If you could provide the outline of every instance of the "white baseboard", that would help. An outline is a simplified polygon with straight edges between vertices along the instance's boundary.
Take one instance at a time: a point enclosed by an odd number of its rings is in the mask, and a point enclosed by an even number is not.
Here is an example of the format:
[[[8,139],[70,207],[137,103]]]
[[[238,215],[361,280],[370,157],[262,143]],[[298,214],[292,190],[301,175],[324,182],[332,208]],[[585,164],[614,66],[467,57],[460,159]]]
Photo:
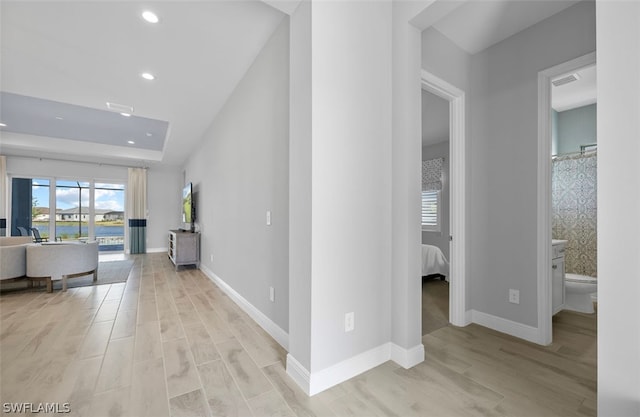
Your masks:
[[[308,370],[301,364],[290,354],[288,352],[286,359],[286,372],[294,381],[307,395],[311,395],[309,390],[310,388],[310,374]]]
[[[319,371],[311,373],[292,356],[288,353],[286,370],[288,374],[303,390],[307,395],[312,396],[354,377],[386,362],[391,360],[406,368],[414,366],[424,360],[424,346],[420,344],[410,349],[405,349],[393,343],[386,343]]]
[[[475,310],[467,310],[465,313],[465,326],[469,325],[469,324],[473,323],[473,311]]]
[[[412,348],[408,349],[403,348],[393,343],[390,343],[390,359],[397,363],[399,365],[406,369],[408,369],[424,361],[425,356],[425,352],[424,345],[420,344]]]
[[[390,343],[386,343],[377,347],[364,352],[317,372],[310,373],[309,395],[314,395],[343,382],[371,369],[389,360],[390,358]]]
[[[168,248],[148,248],[146,251],[146,253],[164,253],[168,252]]]
[[[389,360],[390,358],[390,343],[386,343],[338,363],[322,370],[312,373],[307,370],[298,362],[291,357],[292,361],[289,361],[290,354],[287,358],[287,373],[299,384],[305,384],[300,386],[308,395],[312,396],[341,383],[371,369]]]
[[[288,350],[289,340],[289,335],[269,318],[254,306],[219,277],[215,273],[205,266],[200,263],[200,270],[210,279],[226,294],[246,313],[255,321],[286,350]]]
[[[471,310],[472,322],[497,331],[535,343],[540,343],[539,340],[540,337],[538,328],[509,320],[496,316],[474,310]]]

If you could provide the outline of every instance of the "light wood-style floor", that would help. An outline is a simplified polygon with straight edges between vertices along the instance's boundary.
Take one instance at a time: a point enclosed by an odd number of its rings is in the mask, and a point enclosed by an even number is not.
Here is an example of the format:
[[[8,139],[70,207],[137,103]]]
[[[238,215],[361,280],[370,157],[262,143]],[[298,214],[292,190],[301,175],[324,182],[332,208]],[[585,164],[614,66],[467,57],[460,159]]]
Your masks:
[[[428,359],[408,371],[390,361],[314,397],[307,398],[286,375],[284,365],[286,352],[198,270],[174,271],[165,254],[135,255],[136,263],[126,283],[69,289],[66,293],[29,292],[0,295],[1,402],[68,402],[74,416],[377,416],[587,416],[596,414],[596,319],[592,316],[560,312],[554,324],[554,344],[543,348],[472,324],[466,328],[444,327],[423,337]]]
[[[423,277],[422,280],[422,335],[426,335],[449,325],[449,282],[443,280]]]

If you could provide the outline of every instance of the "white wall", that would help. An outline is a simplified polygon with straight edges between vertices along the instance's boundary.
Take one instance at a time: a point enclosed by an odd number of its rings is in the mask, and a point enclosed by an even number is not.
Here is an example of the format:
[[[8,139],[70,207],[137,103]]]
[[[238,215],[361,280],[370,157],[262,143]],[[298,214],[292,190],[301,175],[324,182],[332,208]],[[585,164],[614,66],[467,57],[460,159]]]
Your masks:
[[[446,100],[430,92],[422,90],[422,105],[421,109],[422,119],[422,147],[440,143],[449,140],[449,102]]]
[[[149,210],[147,222],[147,252],[162,252],[167,250],[168,242],[168,230],[177,228],[182,226],[181,221],[181,209],[183,180],[181,171],[178,167],[168,166],[164,167],[160,166],[151,166],[147,172],[147,203]]]
[[[470,230],[470,269],[474,276],[470,281],[471,307],[477,311],[537,328],[536,220],[537,137],[537,75],[539,71],[591,52],[595,50],[595,3],[581,2],[472,57],[471,135],[469,159],[471,200],[468,207]],[[520,305],[508,303],[509,288],[520,290]]]
[[[640,2],[601,1],[597,3],[597,46],[598,106],[597,125],[599,141],[598,150],[598,290],[598,416],[640,416],[640,304],[638,300],[640,293],[640,240],[640,187],[640,165],[637,160],[640,153],[640,93]]]
[[[104,164],[62,161],[53,159],[41,158],[35,158],[15,156],[7,156],[7,173],[10,175],[28,177],[26,178],[45,177],[55,177],[63,179],[82,179],[87,180],[94,179],[122,181],[126,184],[128,177],[128,172],[126,167],[115,166]]]
[[[421,195],[421,112],[420,31],[409,22],[433,2],[427,1],[397,2],[393,1],[392,53],[392,178],[392,230],[391,251],[392,255],[390,292],[391,296],[391,342],[396,346],[406,350],[407,356],[403,359],[393,358],[407,368],[424,360],[424,350],[421,337],[421,281],[415,278],[420,276],[420,257],[421,229],[420,223]]]
[[[312,4],[312,229],[311,372],[322,370],[389,341],[390,310],[388,293],[391,265],[391,28],[391,1],[374,2],[317,2]],[[355,312],[355,331],[348,333],[344,332],[344,317],[347,312]]]
[[[151,167],[148,171],[148,199],[149,217],[147,223],[147,250],[167,250],[167,230],[176,227],[180,219],[181,181],[179,172],[176,167]],[[9,175],[31,178],[40,177],[53,177],[63,179],[77,179],[107,181],[121,181],[126,184],[128,180],[128,168],[105,164],[74,162],[42,158],[43,159],[14,156],[7,156],[7,171]]]
[[[304,0],[290,18],[290,87],[290,134],[289,149],[290,153],[289,204],[289,348],[289,354],[306,370],[310,370],[311,358],[311,306],[312,206],[312,130],[311,117],[312,113],[311,76],[311,2]],[[299,381],[301,385],[309,385],[308,381]]]
[[[419,31],[407,22],[425,6],[424,2],[366,2],[304,2],[292,19],[292,87],[292,113],[291,179],[292,198],[291,237],[296,239],[296,253],[303,255],[295,263],[296,273],[292,272],[290,353],[287,359],[287,372],[308,392],[315,393],[390,359],[408,367],[425,359],[421,340],[419,260],[420,233],[420,98]],[[344,320],[346,312],[355,312],[355,331],[345,333]],[[308,79],[312,85],[311,91],[303,90]],[[305,219],[311,219],[311,230],[305,227]],[[304,192],[304,184],[310,184],[309,193]],[[303,166],[311,164],[311,175]],[[310,312],[303,305],[308,300]],[[304,327],[311,325],[311,335]]]
[[[434,28],[428,28],[421,33],[421,61],[423,69],[435,75],[462,90],[468,92],[470,83],[469,74],[471,62],[471,56]]]
[[[205,134],[203,140],[184,165],[185,180],[193,183],[196,200],[196,227],[201,233],[201,265],[215,274],[286,333],[289,325],[289,274],[288,270],[289,204],[289,24],[286,18],[265,45]],[[269,301],[269,287],[275,288],[275,302]],[[271,226],[266,225],[266,211],[271,210]]]

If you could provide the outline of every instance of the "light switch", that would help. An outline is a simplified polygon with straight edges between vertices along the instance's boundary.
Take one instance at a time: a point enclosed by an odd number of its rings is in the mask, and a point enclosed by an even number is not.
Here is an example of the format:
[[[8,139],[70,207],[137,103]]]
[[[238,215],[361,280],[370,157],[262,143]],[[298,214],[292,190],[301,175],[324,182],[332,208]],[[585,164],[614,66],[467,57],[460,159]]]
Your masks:
[[[271,224],[271,211],[269,210],[267,210],[266,215],[266,223],[269,227]]]

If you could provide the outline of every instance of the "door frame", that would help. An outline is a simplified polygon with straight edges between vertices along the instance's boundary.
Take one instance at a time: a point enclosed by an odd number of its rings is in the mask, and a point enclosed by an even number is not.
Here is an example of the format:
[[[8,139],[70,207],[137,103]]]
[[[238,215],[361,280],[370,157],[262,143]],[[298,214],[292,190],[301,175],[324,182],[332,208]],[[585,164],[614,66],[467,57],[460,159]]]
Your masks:
[[[450,130],[449,145],[450,160],[449,165],[450,197],[450,264],[449,319],[450,323],[456,326],[465,326],[471,323],[471,318],[466,309],[466,290],[467,286],[466,263],[466,167],[465,104],[465,92],[427,71],[421,70],[421,88],[442,98],[449,102],[449,126]]]
[[[538,328],[537,343],[544,345],[552,344],[552,288],[551,284],[552,274],[551,262],[552,238],[552,232],[551,215],[552,211],[551,198],[552,187],[551,180],[551,140],[552,135],[551,90],[551,80],[558,76],[596,64],[596,51],[544,70],[538,73],[538,141],[537,196],[537,290]]]

